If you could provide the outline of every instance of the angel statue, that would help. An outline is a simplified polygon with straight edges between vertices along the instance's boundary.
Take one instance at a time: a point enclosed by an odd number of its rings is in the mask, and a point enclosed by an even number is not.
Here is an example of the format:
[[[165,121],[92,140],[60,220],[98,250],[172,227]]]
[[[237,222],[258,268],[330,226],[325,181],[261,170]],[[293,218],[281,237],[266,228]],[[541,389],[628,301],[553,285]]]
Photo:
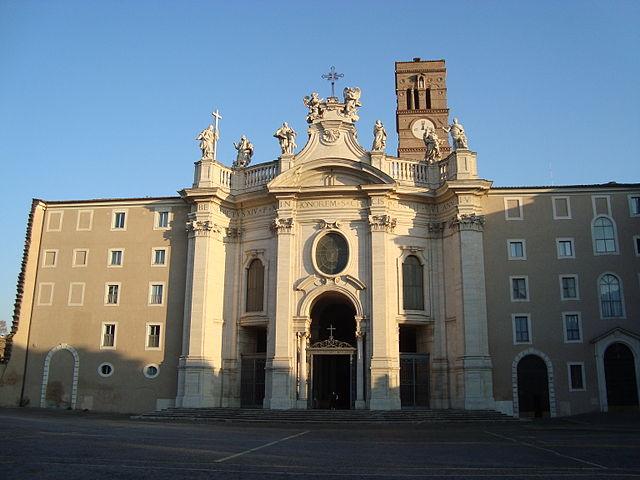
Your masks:
[[[453,145],[455,149],[468,149],[468,141],[463,126],[459,123],[457,118],[453,118],[453,123],[448,127],[440,127],[446,132],[451,134],[452,140]]]
[[[234,148],[238,151],[236,161],[231,165],[235,168],[243,168],[248,166],[251,161],[252,156],[254,152],[254,148],[252,143],[246,138],[243,134],[238,144],[234,143],[233,142]]]
[[[202,159],[213,159],[214,143],[218,140],[217,136],[217,132],[214,130],[214,126],[210,124],[207,128],[202,131],[195,139],[200,141],[199,149],[200,148],[202,152]]]
[[[345,87],[343,91],[344,99],[344,104],[343,114],[348,117],[354,121],[356,121],[360,118],[357,114],[357,108],[363,105],[360,102],[361,92],[360,88],[356,87]]]
[[[283,154],[293,154],[296,147],[295,139],[297,134],[292,128],[288,126],[287,122],[284,122],[280,128],[274,133],[274,137],[277,138],[280,144],[281,152]]]
[[[384,126],[380,120],[376,120],[373,131],[374,135],[374,139],[372,149],[374,151],[380,152],[385,150],[386,144],[387,135]]]
[[[426,159],[429,164],[432,164],[440,160],[441,156],[440,144],[440,140],[435,130],[432,126],[428,126],[424,133],[423,140],[425,144],[426,150]]]
[[[317,92],[312,92],[310,96],[304,96],[303,100],[304,105],[310,110],[307,116],[307,122],[312,123],[316,119],[322,116],[323,111],[322,106],[322,101],[319,96]]]

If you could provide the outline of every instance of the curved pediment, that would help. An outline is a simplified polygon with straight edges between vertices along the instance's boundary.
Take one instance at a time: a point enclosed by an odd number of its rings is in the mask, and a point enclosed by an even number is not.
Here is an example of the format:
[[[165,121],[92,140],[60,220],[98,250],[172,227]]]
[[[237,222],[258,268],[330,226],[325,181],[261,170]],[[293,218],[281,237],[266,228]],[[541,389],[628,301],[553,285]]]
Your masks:
[[[267,187],[270,192],[311,190],[322,189],[338,189],[346,187],[360,187],[364,185],[387,185],[391,187],[395,187],[395,182],[389,175],[370,165],[359,161],[342,158],[321,158],[294,166],[281,174],[269,183]]]

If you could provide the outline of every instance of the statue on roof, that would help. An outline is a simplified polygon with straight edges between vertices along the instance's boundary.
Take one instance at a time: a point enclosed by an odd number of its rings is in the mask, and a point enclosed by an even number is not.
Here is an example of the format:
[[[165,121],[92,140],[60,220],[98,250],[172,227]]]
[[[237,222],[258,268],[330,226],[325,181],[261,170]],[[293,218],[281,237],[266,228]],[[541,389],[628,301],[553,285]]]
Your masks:
[[[217,139],[217,133],[214,128],[214,126],[210,124],[207,128],[202,131],[196,138],[196,140],[200,140],[200,144],[199,146],[202,152],[202,156],[201,159],[213,159],[214,144]]]
[[[454,149],[468,149],[468,141],[463,126],[459,123],[457,118],[454,117],[453,122],[449,127],[441,127],[445,132],[450,133]]]
[[[372,151],[377,152],[383,152],[386,147],[386,143],[387,135],[384,126],[380,120],[376,120],[373,131],[374,135],[374,138],[372,147]]]
[[[429,125],[424,133],[423,140],[425,144],[426,150],[426,154],[425,158],[429,164],[433,164],[441,159],[440,140],[434,128]]]
[[[247,139],[245,135],[242,135],[240,140],[237,144],[233,143],[234,147],[237,151],[237,157],[235,161],[232,166],[234,168],[244,168],[248,166],[251,161],[254,151],[254,147],[252,143]]]
[[[307,122],[311,123],[318,118],[322,117],[323,109],[322,100],[319,96],[317,92],[312,92],[310,96],[306,96],[302,99],[304,104],[309,110],[307,117]]]
[[[292,128],[288,126],[287,122],[284,122],[280,128],[274,133],[274,137],[278,139],[280,146],[282,154],[293,154],[296,147],[295,139],[297,134]]]
[[[363,105],[360,102],[361,92],[360,88],[356,87],[345,87],[343,91],[344,99],[344,104],[343,115],[350,118],[352,121],[356,121],[360,118],[357,114],[357,108]]]

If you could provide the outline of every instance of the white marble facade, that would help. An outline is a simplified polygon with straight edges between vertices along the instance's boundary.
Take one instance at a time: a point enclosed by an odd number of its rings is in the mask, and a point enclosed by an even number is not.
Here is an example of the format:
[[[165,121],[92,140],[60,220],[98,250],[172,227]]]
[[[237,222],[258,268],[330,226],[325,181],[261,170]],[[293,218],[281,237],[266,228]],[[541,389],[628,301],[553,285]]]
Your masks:
[[[183,341],[176,402],[177,407],[234,407],[241,406],[242,356],[250,350],[250,332],[266,328],[264,408],[281,409],[316,407],[312,358],[339,353],[351,359],[349,408],[394,409],[401,408],[399,334],[401,327],[410,326],[419,332],[420,353],[428,354],[429,407],[478,409],[493,408],[492,368],[487,333],[481,201],[491,183],[478,178],[475,153],[461,147],[437,163],[388,156],[380,146],[370,153],[357,142],[355,105],[330,97],[327,101],[309,102],[308,141],[298,153],[284,153],[276,161],[232,170],[206,155],[196,164],[194,184],[180,194],[191,205]],[[422,264],[424,301],[422,310],[403,309],[402,264],[410,254]],[[312,313],[320,301],[327,312],[335,305],[349,316],[348,326],[332,325],[339,332],[348,332],[349,340],[332,336],[321,345],[312,338],[319,331]],[[333,233],[346,244],[346,260],[334,272],[319,266],[318,248],[322,238]],[[264,296],[261,310],[246,312],[248,267],[257,258],[264,268]]]

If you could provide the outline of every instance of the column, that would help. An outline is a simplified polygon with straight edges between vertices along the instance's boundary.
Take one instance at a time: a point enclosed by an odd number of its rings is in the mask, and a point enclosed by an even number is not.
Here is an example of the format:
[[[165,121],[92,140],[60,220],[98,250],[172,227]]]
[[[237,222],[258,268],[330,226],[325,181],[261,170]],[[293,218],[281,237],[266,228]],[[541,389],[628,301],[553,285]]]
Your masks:
[[[179,362],[176,407],[220,407],[221,393],[222,331],[222,303],[220,295],[224,281],[224,252],[219,236],[222,230],[208,218],[207,208],[201,212],[190,213],[187,225],[189,236],[185,298],[182,353]]]
[[[396,324],[395,317],[391,313],[392,306],[389,301],[391,294],[388,284],[390,278],[395,278],[388,270],[388,256],[387,249],[391,242],[390,234],[396,226],[396,219],[389,216],[386,212],[386,198],[384,194],[378,195],[372,194],[369,219],[371,240],[371,309],[370,330],[372,350],[370,370],[370,410],[383,410],[400,409],[399,374],[399,355],[397,343]]]
[[[357,352],[357,361],[356,396],[355,409],[365,409],[364,388],[364,354],[363,347],[364,333],[361,329],[360,322],[357,321],[358,329],[356,330]]]
[[[283,215],[292,214],[290,206],[293,202],[280,200],[280,205],[285,205],[290,208],[279,209],[278,216],[271,226],[276,235],[277,248],[276,295],[275,319],[273,327],[273,356],[267,359],[266,371],[271,380],[268,384],[270,389],[266,394],[265,404],[266,408],[275,409],[289,409],[294,406],[295,398],[294,358],[292,350],[293,341],[291,328],[292,318],[292,282],[292,257],[294,250],[294,217]]]
[[[299,350],[298,379],[298,397],[297,408],[305,409],[308,408],[308,366],[307,351],[310,334],[307,330],[306,332],[298,332]]]

